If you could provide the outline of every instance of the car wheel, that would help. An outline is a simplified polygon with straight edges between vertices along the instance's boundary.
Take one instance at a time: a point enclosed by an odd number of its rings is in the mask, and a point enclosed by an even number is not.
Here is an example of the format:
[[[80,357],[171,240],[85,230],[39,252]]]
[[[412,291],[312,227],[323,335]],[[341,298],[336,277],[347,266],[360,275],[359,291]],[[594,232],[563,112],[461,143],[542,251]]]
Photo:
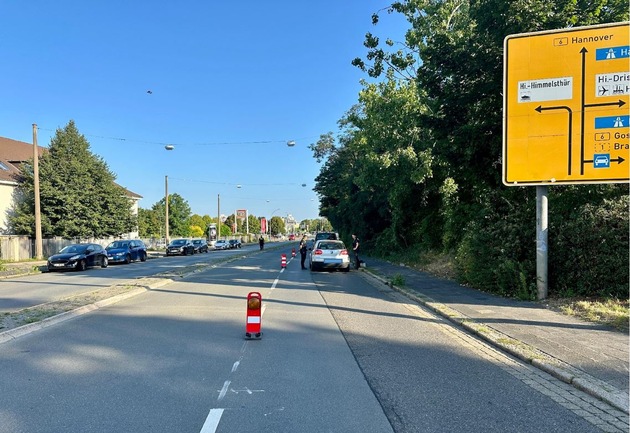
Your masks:
[[[127,254],[125,258],[125,259],[124,263],[126,264],[130,264],[131,260],[131,258],[130,254]]]
[[[342,268],[342,271],[345,272],[349,272],[350,268],[350,265],[349,265],[344,268]]]
[[[101,263],[101,267],[103,268],[107,268],[109,263],[108,260],[108,259],[105,255],[102,259]]]
[[[77,270],[80,271],[85,271],[87,267],[85,260],[80,260],[78,264],[77,265]]]
[[[145,262],[147,259],[147,254],[145,253],[140,253],[140,260],[141,262]]]

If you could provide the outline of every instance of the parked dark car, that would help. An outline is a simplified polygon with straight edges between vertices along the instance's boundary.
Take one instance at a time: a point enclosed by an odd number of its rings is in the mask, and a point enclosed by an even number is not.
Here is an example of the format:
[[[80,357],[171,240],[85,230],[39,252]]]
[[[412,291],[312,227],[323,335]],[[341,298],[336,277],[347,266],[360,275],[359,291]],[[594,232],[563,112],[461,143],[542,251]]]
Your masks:
[[[188,239],[174,239],[168,244],[166,251],[166,256],[175,255],[183,255],[194,254],[195,250],[192,241]]]
[[[194,239],[192,242],[194,246],[194,249],[195,253],[207,253],[209,250],[206,240],[202,239]]]
[[[237,239],[231,239],[233,240],[229,240],[229,244],[231,249],[237,248],[241,248],[242,246],[241,241]]]
[[[147,260],[147,250],[145,244],[140,240],[118,240],[110,243],[106,248],[108,259],[110,263],[122,263],[129,264],[130,262],[139,260],[143,262]]]
[[[106,268],[109,262],[106,251],[101,245],[89,243],[83,244],[72,244],[65,247],[56,254],[49,257],[47,263],[48,271],[73,270],[83,271],[88,267],[99,266]]]

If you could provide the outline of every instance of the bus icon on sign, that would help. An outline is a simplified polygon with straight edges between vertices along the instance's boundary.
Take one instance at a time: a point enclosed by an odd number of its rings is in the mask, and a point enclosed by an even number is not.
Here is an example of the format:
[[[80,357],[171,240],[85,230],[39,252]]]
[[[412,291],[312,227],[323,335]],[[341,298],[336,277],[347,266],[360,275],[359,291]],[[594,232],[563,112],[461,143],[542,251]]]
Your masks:
[[[609,168],[610,166],[610,155],[608,154],[595,154],[593,160],[594,168]]]

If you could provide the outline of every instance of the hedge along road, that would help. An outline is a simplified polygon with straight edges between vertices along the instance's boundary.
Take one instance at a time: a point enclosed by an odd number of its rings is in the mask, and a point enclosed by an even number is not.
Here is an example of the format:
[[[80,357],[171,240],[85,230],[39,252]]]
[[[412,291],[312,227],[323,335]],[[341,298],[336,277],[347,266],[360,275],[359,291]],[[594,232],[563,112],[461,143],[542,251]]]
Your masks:
[[[223,263],[94,312],[3,344],[0,355],[0,433],[106,431],[163,432],[337,431],[350,432],[482,431],[491,432],[599,432],[591,416],[597,403],[541,372],[495,350],[380,285],[376,288],[358,272],[312,273],[300,270],[298,260],[290,260],[285,271],[280,270],[279,253],[267,252]],[[263,295],[262,340],[244,340],[246,295],[255,290]]]

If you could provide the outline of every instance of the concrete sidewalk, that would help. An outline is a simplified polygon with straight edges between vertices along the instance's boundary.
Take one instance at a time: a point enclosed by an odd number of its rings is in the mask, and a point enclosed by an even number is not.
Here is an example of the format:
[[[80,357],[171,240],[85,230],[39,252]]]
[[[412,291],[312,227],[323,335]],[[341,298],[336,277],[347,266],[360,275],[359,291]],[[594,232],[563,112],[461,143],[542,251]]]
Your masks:
[[[536,366],[613,406],[629,413],[629,335],[606,326],[590,323],[552,311],[536,303],[503,298],[462,286],[452,281],[438,278],[406,267],[363,256],[370,274],[385,283],[390,282],[395,275],[404,277],[404,287],[393,287],[452,321],[470,330],[491,343]]]

